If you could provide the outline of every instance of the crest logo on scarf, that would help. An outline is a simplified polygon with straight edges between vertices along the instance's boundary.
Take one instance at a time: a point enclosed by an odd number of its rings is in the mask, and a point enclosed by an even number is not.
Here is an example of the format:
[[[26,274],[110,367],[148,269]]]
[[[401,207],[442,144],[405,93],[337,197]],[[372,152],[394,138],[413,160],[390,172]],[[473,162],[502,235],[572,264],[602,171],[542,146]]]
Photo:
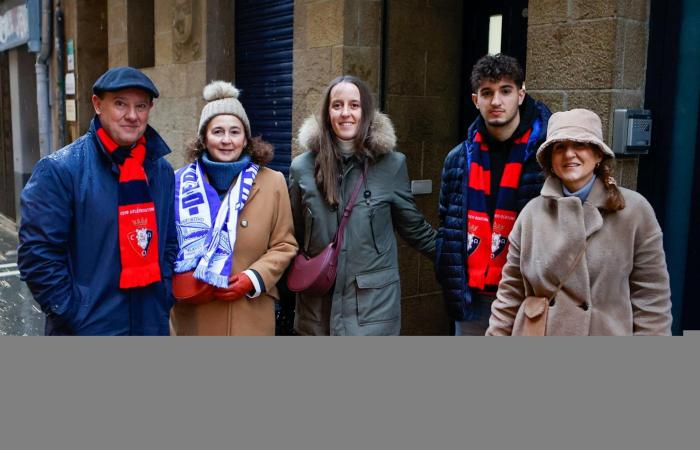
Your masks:
[[[481,241],[481,239],[477,234],[478,227],[472,223],[468,228],[467,239],[467,256],[471,255],[478,247]]]
[[[478,246],[480,242],[480,238],[471,233],[468,233],[468,241],[467,254],[470,255],[475,251]]]
[[[135,252],[141,256],[145,257],[147,255],[151,240],[153,236],[153,231],[149,229],[145,228],[137,228],[135,231],[129,232],[127,236],[130,244],[132,248]]]
[[[507,238],[515,218],[514,214],[506,211],[497,210],[494,215],[495,221],[493,225],[493,229],[491,243],[491,258],[493,259],[503,252],[506,247],[508,241]]]
[[[505,247],[507,242],[507,238],[502,235],[497,233],[492,233],[491,252],[491,258],[495,258],[497,256],[503,251]]]

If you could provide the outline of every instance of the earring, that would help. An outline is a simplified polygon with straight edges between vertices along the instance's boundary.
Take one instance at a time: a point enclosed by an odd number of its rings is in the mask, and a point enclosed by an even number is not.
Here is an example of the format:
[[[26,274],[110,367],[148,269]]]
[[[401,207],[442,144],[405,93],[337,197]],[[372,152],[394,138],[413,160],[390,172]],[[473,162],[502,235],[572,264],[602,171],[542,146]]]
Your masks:
[[[599,168],[600,165],[600,161],[597,162],[595,167],[598,168]]]

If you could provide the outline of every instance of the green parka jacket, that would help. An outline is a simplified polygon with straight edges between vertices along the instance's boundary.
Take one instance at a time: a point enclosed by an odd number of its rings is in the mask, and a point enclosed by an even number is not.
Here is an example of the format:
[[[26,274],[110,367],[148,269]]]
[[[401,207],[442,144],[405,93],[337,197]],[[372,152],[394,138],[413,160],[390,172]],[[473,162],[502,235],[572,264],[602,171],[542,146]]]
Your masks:
[[[345,230],[343,245],[339,258],[337,279],[331,293],[319,298],[298,293],[296,303],[295,330],[302,335],[399,335],[401,322],[400,305],[401,295],[396,241],[394,229],[414,248],[433,258],[436,232],[418,209],[411,193],[405,155],[394,151],[396,140],[393,126],[387,116],[377,112],[371,127],[368,149],[374,156],[368,166],[367,177],[360,191]],[[321,130],[316,119],[311,117],[301,126],[298,139],[301,146],[309,150],[292,160],[289,177],[290,194],[296,237],[301,248],[311,255],[316,255],[331,241],[339,225],[343,210],[362,171],[364,162],[353,157],[342,167],[340,184],[341,200],[339,205],[332,207],[326,202],[317,187],[314,177],[315,157],[319,150]]]

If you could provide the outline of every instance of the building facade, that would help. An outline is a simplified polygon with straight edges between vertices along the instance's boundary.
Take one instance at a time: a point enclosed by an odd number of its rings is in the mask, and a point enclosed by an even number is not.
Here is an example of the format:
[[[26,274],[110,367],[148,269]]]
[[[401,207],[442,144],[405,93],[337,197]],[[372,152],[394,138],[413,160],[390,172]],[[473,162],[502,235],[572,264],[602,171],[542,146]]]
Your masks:
[[[203,85],[214,79],[234,80],[243,92],[241,100],[250,112],[253,131],[274,142],[278,153],[273,167],[285,172],[291,158],[302,151],[292,138],[305,117],[315,112],[327,82],[344,72],[367,80],[379,106],[394,120],[401,151],[407,155],[410,179],[432,183],[432,192],[415,196],[417,203],[430,222],[437,227],[437,198],[443,158],[462,138],[477,112],[471,101],[468,78],[471,67],[480,56],[494,49],[517,57],[525,67],[527,91],[556,111],[580,107],[595,110],[603,120],[605,137],[612,142],[614,109],[653,109],[654,141],[649,155],[619,158],[616,178],[621,185],[639,190],[650,198],[664,229],[683,223],[666,241],[673,281],[675,332],[688,327],[691,310],[683,318],[686,278],[698,246],[686,245],[694,214],[678,218],[667,209],[678,171],[685,173],[685,207],[692,211],[697,145],[698,100],[682,131],[692,138],[682,155],[669,150],[672,141],[658,139],[678,127],[678,109],[688,97],[676,94],[686,77],[700,74],[697,67],[684,62],[698,51],[684,43],[698,34],[697,6],[689,0],[668,5],[660,0],[527,0],[477,2],[457,0],[289,0],[274,1],[214,0],[109,0],[102,2],[80,0],[47,1],[52,12],[54,46],[49,60],[52,149],[58,148],[85,132],[93,115],[90,88],[97,76],[109,67],[128,65],[140,68],[152,78],[162,93],[152,113],[152,122],[174,151],[169,159],[176,168],[183,165],[183,146],[196,134]],[[0,91],[2,95],[2,185],[13,204],[40,153],[35,142],[36,80],[25,74],[32,72],[36,55],[23,43],[0,52]],[[404,334],[439,335],[451,332],[430,261],[402,244],[400,250]],[[32,2],[2,1],[0,14]],[[682,66],[671,80],[660,68],[665,64]],[[5,205],[2,213],[16,218],[16,211]],[[674,96],[663,104],[661,90]],[[11,150],[13,167],[5,161]]]

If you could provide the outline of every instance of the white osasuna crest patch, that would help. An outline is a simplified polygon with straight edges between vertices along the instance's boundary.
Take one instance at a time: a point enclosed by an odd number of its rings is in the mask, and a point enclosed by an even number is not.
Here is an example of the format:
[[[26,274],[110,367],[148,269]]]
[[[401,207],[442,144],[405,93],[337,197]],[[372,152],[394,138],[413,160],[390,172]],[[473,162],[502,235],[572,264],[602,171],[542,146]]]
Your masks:
[[[491,257],[494,258],[500,254],[504,249],[506,245],[507,241],[506,237],[498,233],[492,233],[491,253],[492,253]]]
[[[478,246],[480,242],[480,238],[471,233],[468,233],[468,241],[467,254],[470,255],[475,251]]]
[[[133,249],[141,256],[145,257],[147,254],[153,234],[153,231],[146,228],[137,228],[136,230],[128,234],[128,239]]]

